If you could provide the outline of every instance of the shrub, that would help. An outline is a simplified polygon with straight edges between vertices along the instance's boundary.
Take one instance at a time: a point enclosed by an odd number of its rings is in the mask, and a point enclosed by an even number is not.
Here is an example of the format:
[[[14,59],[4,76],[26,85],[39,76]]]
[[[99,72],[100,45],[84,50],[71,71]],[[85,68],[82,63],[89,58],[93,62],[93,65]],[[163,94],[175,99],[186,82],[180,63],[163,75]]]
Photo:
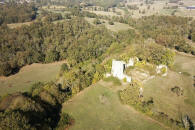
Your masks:
[[[99,19],[98,19],[96,19],[92,22],[97,25],[102,23],[101,22]]]
[[[117,78],[112,76],[109,77],[104,79],[104,81],[109,82],[113,82],[114,85],[119,86],[121,85],[121,81]]]
[[[45,58],[45,62],[48,63],[49,63],[59,60],[59,56],[60,57],[58,52],[54,51],[51,51],[47,53]]]
[[[171,88],[171,91],[176,94],[178,95],[176,96],[180,96],[183,95],[183,91],[180,87],[176,86],[173,88]]]
[[[38,83],[34,83],[30,88],[30,92],[32,95],[32,92],[36,89],[40,88],[45,84],[41,82],[36,82]]]
[[[63,130],[67,129],[70,125],[73,125],[74,121],[74,119],[72,117],[65,113],[62,113],[61,116],[60,120],[57,127],[57,130]]]
[[[130,86],[127,88],[121,91],[120,91],[119,95],[120,93],[120,98],[122,102],[122,103],[130,105],[136,105],[141,103],[141,101],[139,97],[139,85],[138,87],[136,83],[132,83],[131,86]]]
[[[112,59],[109,59],[104,66],[105,70],[105,71],[110,73],[112,68]]]
[[[112,21],[107,22],[110,24],[108,25],[114,25],[114,22]]]
[[[161,73],[164,74],[165,74],[167,70],[164,66],[162,69],[161,67]]]
[[[5,130],[9,130],[7,129],[13,130],[13,129],[17,130],[26,129],[31,130],[36,129],[29,124],[29,119],[21,113],[19,112],[7,112],[5,113],[0,113],[0,129]]]
[[[10,64],[6,63],[8,62],[2,62],[4,63],[0,62],[0,76],[7,76],[11,74],[12,72],[12,68],[11,68]]]
[[[61,66],[60,71],[63,72],[70,70],[69,69],[68,65],[65,63],[64,62]]]
[[[127,79],[125,78],[124,77],[123,82],[127,82]]]

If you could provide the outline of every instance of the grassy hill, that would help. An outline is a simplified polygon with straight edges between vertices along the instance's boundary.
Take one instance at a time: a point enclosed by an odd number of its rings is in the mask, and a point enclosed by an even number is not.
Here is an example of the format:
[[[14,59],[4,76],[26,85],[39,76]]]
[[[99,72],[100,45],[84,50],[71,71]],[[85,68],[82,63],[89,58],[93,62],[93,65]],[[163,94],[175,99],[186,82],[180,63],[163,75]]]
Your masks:
[[[144,94],[145,98],[152,97],[153,97],[155,106],[154,107],[156,111],[161,111],[174,118],[178,120],[180,120],[181,116],[188,114],[192,120],[195,121],[195,95],[194,97],[195,89],[194,84],[195,66],[195,62],[194,57],[190,57],[177,54],[175,58],[175,63],[173,67],[173,70],[168,71],[168,75],[165,77],[158,76],[155,78],[148,81],[144,84]],[[171,91],[172,88],[176,87],[176,86],[181,88],[183,91],[183,95],[179,96]]]
[[[17,74],[7,77],[1,77],[0,80],[0,89],[1,89],[0,93],[1,97],[3,95],[12,93],[17,92],[24,92],[29,90],[31,85],[37,82],[47,82],[53,80],[55,80],[57,74],[59,73],[60,67],[63,62],[63,61],[61,62],[57,62],[49,64],[34,64],[23,67]]]
[[[118,94],[118,89],[123,89],[127,86],[126,85],[118,86],[114,85],[110,82],[99,81],[96,85],[95,85],[88,88],[84,90],[80,93],[67,102],[63,104],[62,112],[64,112],[68,113],[74,117],[75,119],[75,123],[70,129],[74,130],[78,130],[78,129],[82,130],[91,129],[91,130],[96,129],[103,129],[101,130],[108,129],[116,130],[120,129],[127,130],[133,129],[131,130],[149,130],[153,129],[158,130],[163,130],[167,127],[158,122],[136,111],[132,108],[126,105],[121,104]]]

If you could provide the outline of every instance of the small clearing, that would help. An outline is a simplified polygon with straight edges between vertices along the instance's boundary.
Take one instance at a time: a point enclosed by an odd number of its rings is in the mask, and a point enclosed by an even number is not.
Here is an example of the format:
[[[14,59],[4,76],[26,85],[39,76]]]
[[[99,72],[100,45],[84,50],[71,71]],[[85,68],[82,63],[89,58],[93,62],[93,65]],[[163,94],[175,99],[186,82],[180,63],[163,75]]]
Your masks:
[[[120,23],[118,22],[114,22],[114,25],[110,25],[107,20],[101,19],[100,18],[101,24],[100,25],[105,25],[105,27],[111,31],[115,32],[128,30],[129,29],[133,29],[127,24]],[[92,22],[94,22],[95,18],[89,18],[85,17],[86,20],[91,24],[95,26],[100,26],[98,25],[96,25]]]
[[[9,76],[10,77],[0,77],[0,93],[1,97],[3,95],[12,93],[17,92],[24,92],[29,90],[31,85],[36,82],[43,82],[55,80],[58,73],[60,69],[61,64],[65,62],[63,61],[59,62],[58,62],[47,64],[41,64],[35,63],[31,65],[28,65],[22,68],[17,74]]]

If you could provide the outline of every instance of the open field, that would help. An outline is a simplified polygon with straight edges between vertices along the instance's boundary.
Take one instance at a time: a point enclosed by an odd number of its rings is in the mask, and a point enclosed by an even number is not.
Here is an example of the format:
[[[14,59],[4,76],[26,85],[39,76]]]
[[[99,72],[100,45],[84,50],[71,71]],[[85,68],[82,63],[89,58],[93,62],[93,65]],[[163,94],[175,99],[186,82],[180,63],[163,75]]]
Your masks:
[[[95,11],[85,10],[83,11],[88,11],[92,13],[94,13],[98,15],[99,15],[112,16],[110,17],[115,16],[119,16],[115,13],[113,12],[99,11]]]
[[[106,28],[114,32],[122,31],[127,30],[131,28],[129,25],[117,22],[114,22],[114,25],[110,25],[107,20],[100,19],[100,21],[103,23],[99,25],[105,25]],[[92,22],[96,19],[94,18],[86,18],[88,17],[84,18],[91,24],[97,26]],[[104,20],[104,24],[103,22]]]
[[[67,7],[63,6],[57,5],[59,6],[55,5],[50,5],[52,6],[44,6],[41,8],[46,9],[65,9]]]
[[[36,82],[40,82],[38,81],[44,82],[48,81],[55,80],[57,74],[58,74],[60,67],[63,62],[54,62],[56,63],[44,64],[34,64],[23,67],[17,74],[7,77],[0,77],[0,94],[1,96],[9,93],[20,92],[28,91],[29,90],[31,85]]]
[[[148,81],[144,84],[144,97],[146,98],[153,97],[155,110],[153,111],[159,111],[163,112],[171,117],[176,118],[174,119],[180,120],[180,116],[185,114],[189,115],[192,120],[195,121],[195,87],[193,86],[194,82],[195,68],[195,59],[194,57],[190,57],[179,55],[177,54],[175,58],[175,63],[173,67],[173,70],[169,70],[167,75],[166,77],[162,77],[158,76],[155,78]],[[172,88],[177,86],[181,88],[182,88],[184,94],[179,96],[171,91],[171,87]]]
[[[75,117],[75,124],[69,129],[76,130],[111,130],[120,130],[118,129],[125,130],[149,130],[153,129],[154,130],[165,129],[162,124],[136,111],[132,108],[126,105],[121,104],[120,100],[119,99],[118,93],[117,93],[119,89],[124,89],[126,85],[120,86],[113,86],[112,82],[107,82],[101,81],[96,84],[84,90],[74,97],[69,101],[63,104],[62,112],[64,112],[68,113],[73,116],[74,119]]]
[[[15,28],[20,27],[24,25],[29,25],[33,22],[32,21],[30,22],[18,23],[8,24],[7,26],[10,28]]]

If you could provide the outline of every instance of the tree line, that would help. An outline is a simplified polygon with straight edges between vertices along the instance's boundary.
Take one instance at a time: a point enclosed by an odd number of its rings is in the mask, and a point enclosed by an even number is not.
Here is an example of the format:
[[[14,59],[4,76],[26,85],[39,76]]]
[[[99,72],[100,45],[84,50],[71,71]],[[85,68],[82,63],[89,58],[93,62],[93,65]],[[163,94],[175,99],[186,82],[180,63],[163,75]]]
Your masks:
[[[96,58],[101,55],[112,42],[113,38],[106,28],[96,28],[88,24],[84,19],[79,17],[74,18],[66,21],[62,23],[55,24],[49,21],[43,22],[45,21],[35,22],[29,26],[23,26],[20,28],[11,29],[6,26],[1,26],[0,29],[0,75],[9,75],[16,72],[21,67],[28,64],[37,63],[48,63],[65,59],[69,60],[74,64],[84,61],[91,58]]]

